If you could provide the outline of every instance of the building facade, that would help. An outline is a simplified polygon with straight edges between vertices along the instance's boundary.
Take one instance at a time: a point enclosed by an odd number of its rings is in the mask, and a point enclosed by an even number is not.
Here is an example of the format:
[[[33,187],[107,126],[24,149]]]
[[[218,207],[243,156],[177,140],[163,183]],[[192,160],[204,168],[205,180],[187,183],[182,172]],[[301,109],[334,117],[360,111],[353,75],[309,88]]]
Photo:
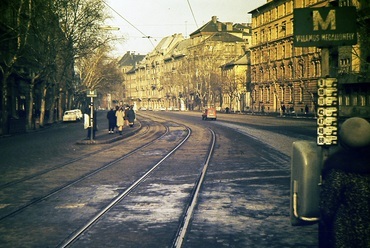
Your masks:
[[[126,73],[124,85],[126,89],[126,101],[134,102],[140,107],[156,109],[161,108],[186,110],[201,109],[205,107],[212,106],[222,108],[223,100],[225,95],[229,94],[222,85],[222,66],[237,59],[246,54],[250,41],[250,26],[243,24],[236,24],[219,22],[215,16],[210,21],[192,33],[188,39],[184,39],[181,34],[177,34],[164,38],[152,52],[145,56],[143,60]],[[239,89],[244,92],[246,89]],[[244,102],[243,106],[248,104]]]
[[[251,72],[251,84],[250,84],[252,107],[254,111],[296,113],[302,113],[306,112],[315,113],[317,98],[317,80],[322,77],[321,66],[321,49],[314,47],[293,47],[293,9],[298,8],[325,7],[334,1],[323,0],[269,0],[267,3],[250,12],[252,17]],[[368,66],[369,66],[367,47],[370,47],[363,42],[367,39],[360,39],[358,44],[354,46],[342,47],[331,49],[331,62],[330,66],[331,76],[339,78],[339,104],[341,116],[359,116],[370,117],[370,99]],[[363,27],[368,26],[369,10],[369,3],[365,1],[349,0],[340,0],[336,2],[340,6],[356,6],[358,12],[366,12],[361,15]],[[359,37],[368,37],[368,30],[359,28]]]

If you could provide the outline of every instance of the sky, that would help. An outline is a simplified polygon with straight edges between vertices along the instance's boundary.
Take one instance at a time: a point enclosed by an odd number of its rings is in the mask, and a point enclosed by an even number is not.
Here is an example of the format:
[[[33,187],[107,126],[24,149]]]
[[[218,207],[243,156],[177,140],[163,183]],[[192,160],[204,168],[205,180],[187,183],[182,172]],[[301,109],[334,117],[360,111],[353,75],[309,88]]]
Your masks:
[[[119,31],[111,31],[118,39],[114,42],[115,46],[114,55],[119,57],[129,51],[144,55],[152,51],[162,38],[180,33],[186,38],[193,32],[211,20],[212,16],[217,16],[219,22],[247,23],[251,23],[251,17],[248,12],[265,4],[268,0],[104,0],[112,18],[106,21],[106,26],[118,27]],[[142,38],[149,36],[153,38]]]

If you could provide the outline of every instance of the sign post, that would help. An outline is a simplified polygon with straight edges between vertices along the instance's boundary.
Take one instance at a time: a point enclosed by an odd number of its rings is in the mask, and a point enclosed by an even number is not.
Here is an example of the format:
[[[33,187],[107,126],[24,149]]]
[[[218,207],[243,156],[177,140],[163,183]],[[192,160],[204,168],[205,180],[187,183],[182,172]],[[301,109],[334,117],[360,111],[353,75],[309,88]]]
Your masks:
[[[338,144],[338,118],[339,114],[338,101],[338,82],[330,69],[330,49],[340,46],[349,46],[357,44],[356,17],[357,15],[355,7],[324,7],[322,8],[304,8],[294,9],[293,15],[294,21],[294,36],[293,45],[296,47],[317,47],[321,48],[321,77],[318,81],[317,86],[317,139],[316,143],[306,142],[299,144],[293,144],[292,166],[291,189],[291,209],[292,223],[299,223],[300,220],[309,221],[314,220],[313,216],[308,216],[311,218],[303,218],[298,214],[302,207],[309,207],[315,214],[319,212],[320,195],[319,186],[322,182],[321,171],[327,158],[331,155],[330,147]],[[319,230],[319,245],[321,248],[323,238]],[[314,216],[318,220],[320,214]],[[313,186],[308,183],[315,182]],[[318,156],[311,156],[315,154]]]
[[[94,131],[94,97],[97,97],[97,91],[95,90],[89,90],[87,93],[87,97],[90,97],[90,129],[90,140],[93,141]]]
[[[294,9],[294,46],[299,47],[306,47],[315,46],[321,48],[321,74],[322,78],[318,80],[318,111],[317,144],[324,147],[324,161],[329,152],[327,146],[338,144],[337,132],[338,101],[337,97],[338,91],[338,83],[335,78],[331,78],[330,65],[330,53],[329,48],[333,47],[353,45],[357,43],[356,18],[356,7],[325,7],[323,8],[302,8]]]

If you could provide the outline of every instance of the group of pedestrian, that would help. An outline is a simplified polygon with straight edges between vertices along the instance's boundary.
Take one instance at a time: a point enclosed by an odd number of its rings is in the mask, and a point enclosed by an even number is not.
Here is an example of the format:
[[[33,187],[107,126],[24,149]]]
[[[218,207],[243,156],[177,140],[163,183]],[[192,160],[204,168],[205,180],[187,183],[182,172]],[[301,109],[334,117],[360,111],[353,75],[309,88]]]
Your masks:
[[[110,110],[107,114],[108,124],[108,130],[109,134],[113,134],[116,130],[121,136],[124,126],[128,126],[132,127],[134,126],[134,122],[136,118],[135,112],[133,108],[133,106],[125,105],[127,106],[116,106],[115,111],[112,107]]]

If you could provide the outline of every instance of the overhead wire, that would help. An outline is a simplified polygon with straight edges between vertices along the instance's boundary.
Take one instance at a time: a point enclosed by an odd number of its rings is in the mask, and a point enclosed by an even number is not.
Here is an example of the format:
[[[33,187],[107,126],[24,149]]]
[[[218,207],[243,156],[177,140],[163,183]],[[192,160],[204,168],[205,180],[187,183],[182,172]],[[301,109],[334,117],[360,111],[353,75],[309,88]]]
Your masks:
[[[192,16],[196,25],[197,28],[199,28],[198,24],[195,17],[194,13],[189,0],[187,0],[188,5],[192,14]]]
[[[131,26],[135,29],[141,34],[143,35],[142,38],[147,38],[150,42],[155,49],[155,46],[152,41],[152,40],[150,39],[154,37],[147,35],[139,29],[128,20],[124,17],[118,12],[107,3],[106,1],[102,0],[102,2],[114,12],[120,17],[124,20]]]

